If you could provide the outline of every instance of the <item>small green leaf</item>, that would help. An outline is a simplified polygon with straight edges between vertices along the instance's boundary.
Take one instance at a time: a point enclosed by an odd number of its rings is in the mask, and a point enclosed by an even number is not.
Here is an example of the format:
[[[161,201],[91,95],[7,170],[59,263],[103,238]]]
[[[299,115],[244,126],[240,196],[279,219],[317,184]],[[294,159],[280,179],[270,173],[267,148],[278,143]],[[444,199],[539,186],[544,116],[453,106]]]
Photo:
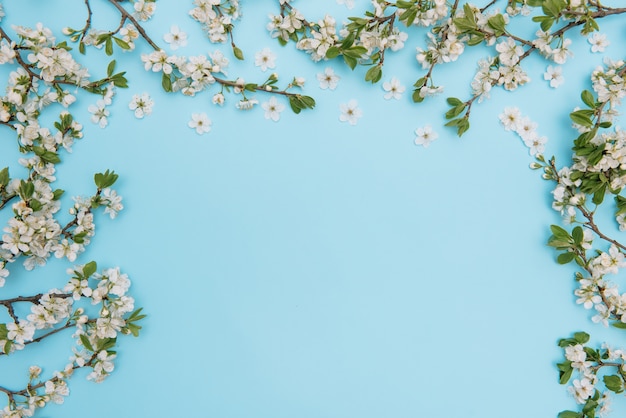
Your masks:
[[[588,90],[584,90],[581,94],[581,98],[584,103],[589,107],[591,108],[595,108],[596,107],[594,95]]]
[[[23,180],[20,181],[19,193],[23,200],[27,200],[31,198],[34,194],[35,188],[33,183],[29,181],[27,182]]]
[[[111,56],[113,53],[113,42],[111,37],[109,37],[106,39],[105,46],[105,51],[106,55]]]
[[[353,71],[356,66],[357,64],[357,59],[355,58],[344,54],[343,57],[345,62]]]
[[[84,347],[90,351],[94,352],[94,350],[88,338],[85,334],[81,334],[80,337],[80,339]]]
[[[572,368],[568,369],[570,370],[560,371],[559,376],[559,383],[562,384],[567,384],[571,377],[573,372],[573,370]]]
[[[333,46],[328,49],[326,54],[326,58],[331,59],[336,58],[340,53],[340,49],[334,46]]]
[[[605,375],[607,376],[603,376],[603,381],[607,389],[608,389],[616,393],[620,393],[624,391],[624,383],[622,379],[618,376],[616,375]]]
[[[504,33],[506,29],[505,30],[506,23],[504,18],[501,14],[497,14],[488,19],[488,25],[495,31],[496,35],[500,35]]]
[[[131,48],[129,44],[122,39],[115,37],[113,37],[114,40],[117,45],[121,48],[125,50],[130,50]]]
[[[88,278],[94,274],[97,270],[97,264],[95,261],[91,261],[83,266],[83,274],[85,278]]]
[[[472,34],[467,42],[468,46],[474,46],[478,45],[484,41],[485,39],[485,35],[481,33],[475,33],[477,34]]]
[[[113,171],[106,170],[105,173],[96,173],[94,176],[94,181],[99,190],[111,187],[115,183],[119,176]]]
[[[584,344],[588,342],[590,338],[589,334],[584,332],[575,332],[573,336],[576,341],[581,344]]]
[[[572,234],[572,236],[575,244],[581,244],[583,240],[584,235],[583,230],[581,226],[577,226],[573,229]]]
[[[570,113],[570,117],[574,123],[578,124],[579,125],[587,127],[591,127],[593,123],[590,116],[589,116],[588,112],[591,112],[588,110],[580,110]],[[593,111],[591,111],[592,113],[593,115]]]
[[[299,114],[300,113],[302,109],[300,101],[295,97],[297,96],[289,96],[289,103],[292,110],[295,114]]]
[[[165,92],[172,92],[172,82],[169,74],[162,73],[162,86]]]
[[[567,411],[563,411],[558,414],[557,418],[583,418],[583,417],[582,413],[574,412],[575,411],[565,410]]]
[[[467,117],[463,117],[457,126],[457,134],[460,138],[470,127],[470,123]]]
[[[112,60],[109,64],[107,68],[107,76],[110,77],[112,76],[115,68],[116,62],[115,60]]]
[[[365,76],[365,81],[368,81],[374,84],[375,83],[379,81],[382,77],[382,70],[380,65],[376,65],[374,66],[368,70]]]
[[[575,253],[571,252],[567,252],[560,254],[557,258],[557,262],[560,264],[567,264],[574,260],[575,256]]]
[[[9,167],[6,167],[1,170],[0,171],[0,189],[2,189],[7,186],[10,181],[9,171]]]

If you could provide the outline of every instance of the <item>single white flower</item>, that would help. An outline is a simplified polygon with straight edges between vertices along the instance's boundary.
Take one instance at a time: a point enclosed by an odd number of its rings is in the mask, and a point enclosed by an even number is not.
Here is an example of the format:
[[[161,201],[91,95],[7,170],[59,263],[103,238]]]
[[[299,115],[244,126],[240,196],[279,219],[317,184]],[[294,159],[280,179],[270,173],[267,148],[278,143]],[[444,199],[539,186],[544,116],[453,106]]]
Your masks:
[[[432,142],[438,138],[438,134],[431,129],[433,128],[429,125],[424,126],[424,127],[416,129],[415,134],[416,134],[415,145],[421,145],[427,148],[430,144]]]
[[[165,34],[163,38],[170,46],[171,49],[174,50],[178,49],[179,47],[183,47],[187,45],[187,34],[179,29],[178,25],[174,25],[170,27],[170,32]]]
[[[211,130],[212,121],[208,117],[206,113],[192,113],[191,119],[188,123],[189,127],[196,130],[196,133],[200,135],[207,133]]]
[[[532,121],[529,117],[522,117],[518,122],[515,128],[515,132],[525,141],[530,139],[536,132],[537,127],[537,123]]]
[[[538,154],[543,154],[545,149],[545,145],[547,142],[547,137],[543,136],[540,136],[534,131],[526,138],[522,140],[529,149],[532,156],[536,156]]]
[[[604,52],[605,48],[611,43],[607,39],[606,34],[602,34],[597,32],[595,32],[588,37],[588,41],[591,45],[591,50],[593,53],[600,52]]]
[[[275,68],[275,64],[276,56],[269,48],[265,48],[255,54],[255,65],[259,67],[263,71],[267,71],[268,68],[271,69]]]
[[[91,122],[98,124],[100,128],[104,128],[107,126],[109,113],[103,100],[98,100],[96,105],[90,105],[87,110],[92,113]]]
[[[560,86],[564,82],[564,78],[562,74],[562,67],[558,66],[552,67],[554,66],[549,65],[544,75],[544,79],[548,81],[551,87],[556,88]]]
[[[276,122],[280,119],[280,114],[285,108],[285,106],[277,101],[276,97],[271,97],[268,102],[264,102],[261,106],[265,111],[265,115],[264,115],[266,119],[270,119]]]
[[[341,122],[347,122],[351,125],[355,125],[360,117],[362,117],[362,110],[358,106],[358,102],[352,98],[348,103],[344,104],[340,104],[340,110],[341,112],[339,118]]]
[[[387,92],[384,96],[385,99],[388,100],[392,98],[398,100],[400,99],[402,94],[405,90],[405,86],[401,85],[399,80],[395,76],[388,82],[384,82],[382,86],[385,91]]]
[[[323,73],[318,73],[317,78],[319,82],[319,87],[324,90],[328,89],[333,90],[337,87],[338,82],[340,79],[340,77],[336,75],[331,67],[326,67]]]
[[[503,113],[499,115],[499,118],[504,127],[505,131],[515,130],[518,123],[521,117],[521,113],[519,108],[515,107],[506,107]]]
[[[140,119],[152,113],[153,101],[147,93],[144,93],[140,95],[134,95],[130,103],[129,104],[129,108],[134,111],[135,117]]]

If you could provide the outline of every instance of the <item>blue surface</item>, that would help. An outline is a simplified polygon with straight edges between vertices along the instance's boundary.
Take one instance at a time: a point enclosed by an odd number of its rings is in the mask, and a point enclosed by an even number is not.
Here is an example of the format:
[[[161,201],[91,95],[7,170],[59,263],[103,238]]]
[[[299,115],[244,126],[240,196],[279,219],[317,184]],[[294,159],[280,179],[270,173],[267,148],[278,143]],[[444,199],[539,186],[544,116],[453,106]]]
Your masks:
[[[118,92],[107,129],[91,124],[86,108],[95,98],[82,94],[76,114],[85,125],[85,137],[58,168],[58,184],[71,195],[90,193],[93,173],[109,168],[121,174],[117,187],[126,208],[114,222],[100,215],[97,235],[80,262],[96,259],[102,267],[119,265],[131,278],[137,303],[149,314],[139,339],[122,338],[115,373],[100,386],[78,377],[70,381],[71,394],[63,406],[50,406],[41,412],[41,417],[118,417],[313,418],[377,417],[494,418],[551,417],[575,404],[558,381],[554,364],[562,358],[556,340],[582,328],[598,336],[616,337],[588,320],[587,313],[573,302],[573,268],[558,266],[546,244],[550,224],[560,222],[550,205],[550,186],[528,168],[531,158],[520,140],[500,127],[497,117],[506,106],[515,105],[539,123],[539,132],[550,137],[546,153],[567,157],[573,135],[567,115],[603,55],[590,55],[587,39],[576,37],[575,58],[564,67],[566,84],[553,91],[542,78],[548,63],[535,57],[525,66],[534,82],[514,93],[495,90],[492,98],[473,109],[471,130],[461,139],[444,127],[445,96],[467,97],[476,62],[487,50],[469,50],[456,64],[441,68],[436,79],[446,86],[446,95],[419,106],[410,102],[410,86],[420,75],[414,47],[423,43],[416,29],[402,52],[388,56],[383,82],[396,75],[408,89],[400,101],[384,101],[382,86],[365,84],[363,68],[353,73],[339,62],[315,64],[291,45],[282,48],[266,33],[267,14],[277,9],[270,1],[245,2],[244,15],[236,30],[236,40],[248,58],[241,64],[232,59],[228,76],[263,81],[267,75],[254,66],[254,53],[268,46],[278,55],[276,71],[286,83],[294,75],[306,77],[305,92],[317,99],[317,109],[296,116],[286,110],[277,124],[264,118],[261,108],[247,113],[235,110],[232,95],[223,109],[211,105],[209,92],[192,99],[160,92],[160,77],[145,72],[137,54],[118,56],[118,67],[127,70],[131,88]],[[191,3],[162,0],[147,30],[158,42],[174,23],[189,34],[189,45],[175,52],[191,56],[214,49],[187,15]],[[83,13],[62,11],[61,2],[5,2],[8,23],[57,25],[71,17],[79,26]],[[20,291],[25,286],[62,286],[67,263],[55,261],[21,284],[7,283],[6,292]],[[127,106],[132,96],[146,91],[155,100],[154,114],[137,121]],[[357,99],[364,114],[355,127],[339,121],[339,104]],[[612,42],[606,52],[614,58],[626,36],[615,20],[600,23]],[[214,123],[210,134],[200,136],[186,126],[192,113],[206,112]],[[315,75],[331,65],[341,78],[336,91],[319,90]],[[430,123],[440,137],[427,149],[413,145],[414,130]],[[25,365],[53,355],[43,347],[20,359]],[[61,367],[69,352],[67,336],[55,342]],[[14,163],[13,141],[2,141],[0,155]],[[329,0],[323,6],[332,14],[348,16],[346,9]],[[322,8],[303,4],[317,18]],[[86,65],[101,59],[90,51]],[[148,46],[138,41],[138,52],[148,52]],[[14,277],[26,276],[14,268]]]

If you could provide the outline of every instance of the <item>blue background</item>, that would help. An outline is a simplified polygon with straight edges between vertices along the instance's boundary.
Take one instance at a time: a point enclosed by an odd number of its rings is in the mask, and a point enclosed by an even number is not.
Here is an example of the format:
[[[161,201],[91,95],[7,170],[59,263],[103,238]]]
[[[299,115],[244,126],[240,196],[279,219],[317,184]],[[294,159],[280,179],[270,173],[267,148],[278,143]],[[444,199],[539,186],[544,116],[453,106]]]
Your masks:
[[[594,67],[601,63],[602,54],[591,54],[586,38],[574,37],[574,57],[564,68],[565,84],[554,91],[542,77],[548,62],[534,56],[524,65],[534,82],[514,93],[494,90],[492,99],[474,107],[471,130],[461,139],[444,126],[445,96],[467,97],[477,60],[490,54],[486,49],[469,49],[456,63],[437,69],[436,80],[447,87],[444,95],[419,106],[410,102],[410,86],[423,73],[415,60],[415,46],[423,46],[423,30],[411,29],[405,50],[388,56],[382,82],[396,75],[408,89],[400,101],[384,101],[382,86],[363,82],[364,69],[349,70],[338,61],[314,64],[291,44],[281,48],[265,29],[268,14],[278,12],[274,1],[246,2],[234,36],[248,59],[237,63],[226,46],[212,46],[187,14],[192,2],[161,1],[146,28],[158,44],[173,23],[189,34],[189,45],[174,52],[190,56],[221,48],[231,59],[228,75],[261,82],[269,75],[254,66],[254,53],[268,46],[278,55],[276,70],[284,86],[294,75],[306,77],[305,93],[317,99],[317,109],[294,116],[287,108],[278,123],[264,119],[262,109],[239,112],[231,95],[223,109],[210,104],[212,92],[190,98],[160,91],[160,76],[145,72],[137,54],[150,49],[138,40],[136,53],[117,55],[118,68],[126,70],[131,87],[116,94],[108,127],[103,130],[90,122],[86,108],[97,98],[82,94],[72,112],[85,124],[85,136],[57,169],[57,184],[71,195],[91,193],[93,172],[112,169],[121,175],[116,188],[124,198],[125,209],[114,222],[100,213],[96,238],[77,262],[98,261],[100,267],[119,266],[133,279],[132,293],[148,315],[139,339],[121,338],[115,373],[100,385],[85,381],[83,372],[70,381],[71,394],[64,405],[46,407],[40,417],[163,417],[167,416],[288,418],[390,417],[481,418],[552,416],[576,405],[558,381],[555,365],[563,357],[556,340],[582,328],[618,345],[624,337],[589,322],[588,313],[574,303],[573,268],[558,266],[546,244],[550,224],[559,222],[559,214],[551,209],[551,186],[527,167],[532,159],[519,139],[500,127],[497,115],[513,104],[539,123],[539,132],[550,137],[546,155],[556,154],[566,162],[574,133],[567,118]],[[5,3],[6,25],[43,23],[57,31],[65,24],[83,25],[82,3],[22,1]],[[36,362],[50,371],[65,365],[72,339],[66,335],[55,337],[52,348],[41,346],[0,360],[3,384],[21,385],[28,365]],[[67,263],[53,259],[46,267],[28,274],[15,264],[2,295],[44,290],[65,284]],[[352,12],[328,0],[298,4],[310,19],[322,18],[322,9],[336,16],[358,15],[368,4],[362,0]],[[149,92],[155,102],[153,114],[137,121],[127,106],[133,94]],[[611,42],[606,55],[621,59],[617,46],[626,40],[618,18],[599,23]],[[364,114],[355,127],[339,121],[339,104],[356,98]],[[5,129],[0,147],[3,164],[19,173],[13,135]],[[210,134],[200,136],[186,126],[192,113],[206,112],[214,123]],[[427,149],[413,145],[415,129],[430,123],[440,137]],[[315,75],[331,65],[341,78],[336,91],[320,90]],[[98,4],[94,26],[113,29],[118,21],[112,7]],[[83,60],[95,78],[104,75],[105,55],[91,50]]]

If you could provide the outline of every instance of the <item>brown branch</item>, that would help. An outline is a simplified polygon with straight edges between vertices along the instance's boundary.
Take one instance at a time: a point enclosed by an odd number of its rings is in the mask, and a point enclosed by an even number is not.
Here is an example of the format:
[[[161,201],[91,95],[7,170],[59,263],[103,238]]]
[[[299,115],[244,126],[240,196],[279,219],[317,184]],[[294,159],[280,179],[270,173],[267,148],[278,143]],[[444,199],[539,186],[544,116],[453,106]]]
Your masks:
[[[162,50],[149,36],[144,29],[140,23],[123,7],[118,3],[118,0],[108,0],[114,7],[118,9],[118,10],[124,18],[130,21],[140,34],[143,38],[153,49],[157,51]]]

